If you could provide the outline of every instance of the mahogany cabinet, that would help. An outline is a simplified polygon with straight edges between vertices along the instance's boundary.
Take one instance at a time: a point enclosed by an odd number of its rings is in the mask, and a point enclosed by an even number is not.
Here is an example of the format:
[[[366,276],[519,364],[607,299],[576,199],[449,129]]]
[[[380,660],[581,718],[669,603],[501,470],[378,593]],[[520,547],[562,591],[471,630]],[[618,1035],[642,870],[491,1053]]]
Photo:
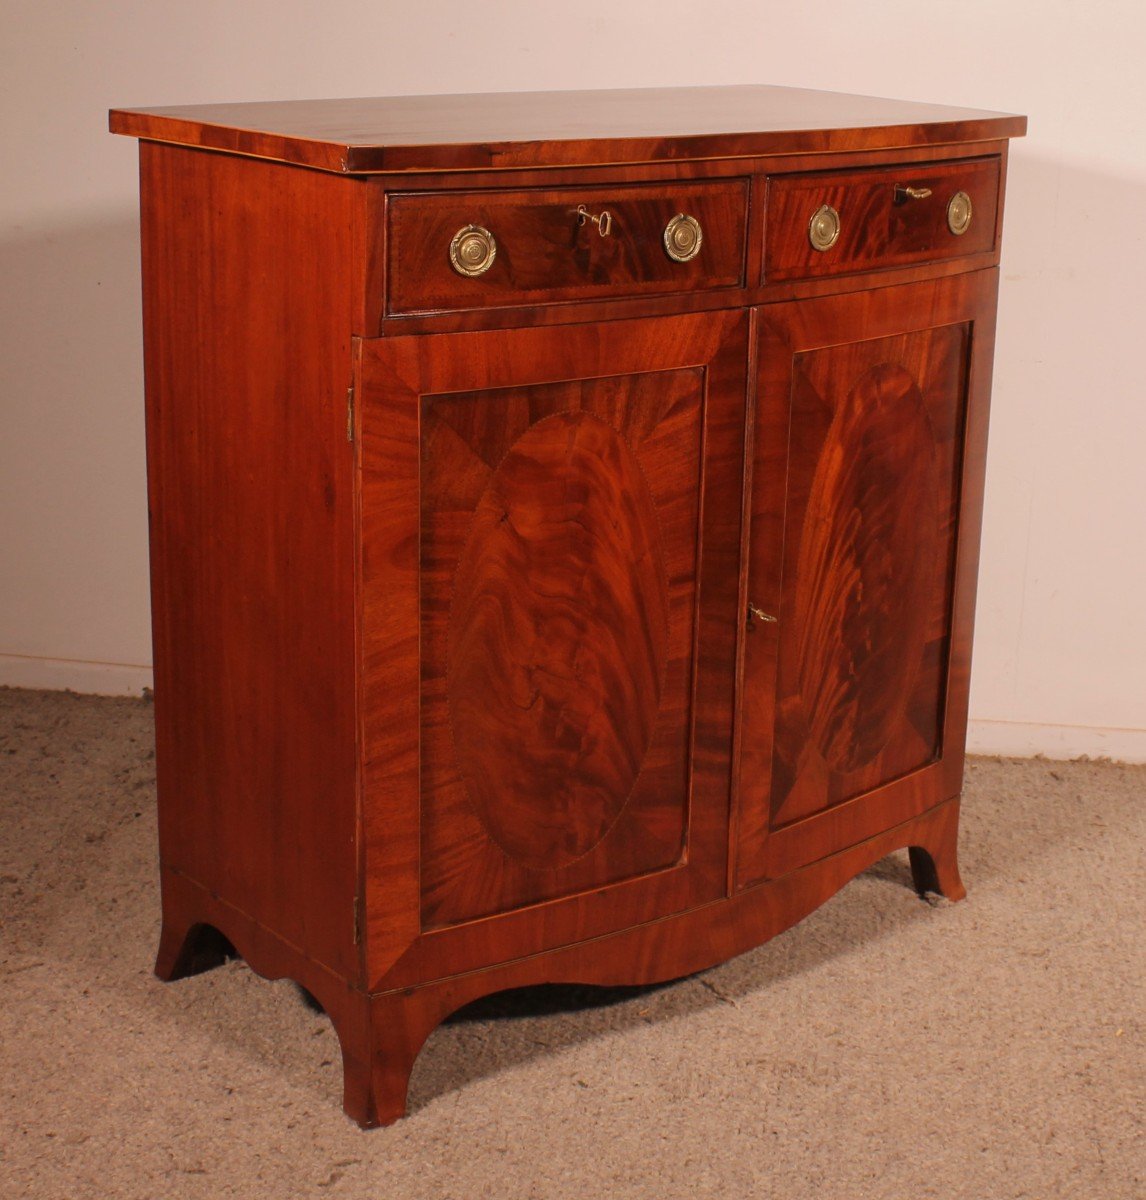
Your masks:
[[[917,888],[962,897],[956,854],[1007,141],[1026,129],[1018,116],[762,87],[670,91],[409,98],[113,111],[112,130],[140,138],[148,451],[163,926],[156,973],[173,980],[240,952],[261,975],[297,979],[331,1015],[343,1047],[346,1111],[365,1126],[400,1117],[414,1057],[437,1022],[489,991],[541,982],[644,983],[704,969],[789,927],[883,854],[908,846]]]

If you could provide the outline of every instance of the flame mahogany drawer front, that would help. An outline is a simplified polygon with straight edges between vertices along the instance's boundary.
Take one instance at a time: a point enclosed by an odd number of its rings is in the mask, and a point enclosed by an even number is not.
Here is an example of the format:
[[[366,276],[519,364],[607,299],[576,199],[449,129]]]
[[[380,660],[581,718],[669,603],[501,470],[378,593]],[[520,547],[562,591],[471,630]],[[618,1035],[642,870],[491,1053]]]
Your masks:
[[[399,315],[643,296],[739,287],[744,284],[749,180],[743,178],[710,183],[671,183],[635,186],[591,186],[565,189],[395,194],[387,202],[387,314]],[[493,236],[493,254],[476,258],[474,275],[461,274],[452,262],[450,249],[458,232],[473,226],[480,237]],[[671,257],[665,237],[683,224],[678,258]],[[697,224],[671,223],[681,215]]]
[[[764,273],[765,282],[856,273],[987,253],[995,248],[1001,159],[993,157],[952,162],[906,164],[873,170],[805,173],[772,177],[768,180]]]
[[[319,101],[113,112],[112,129],[140,138],[148,466],[162,930],[155,972],[172,981],[241,954],[258,974],[300,982],[329,1014],[342,1044],[345,1111],[365,1127],[403,1116],[409,1075],[423,1042],[449,1013],[489,992],[546,983],[646,984],[700,972],[785,930],[882,857],[906,847],[915,888],[963,896],[956,860],[1007,140],[1026,130],[1021,116],[774,88]]]

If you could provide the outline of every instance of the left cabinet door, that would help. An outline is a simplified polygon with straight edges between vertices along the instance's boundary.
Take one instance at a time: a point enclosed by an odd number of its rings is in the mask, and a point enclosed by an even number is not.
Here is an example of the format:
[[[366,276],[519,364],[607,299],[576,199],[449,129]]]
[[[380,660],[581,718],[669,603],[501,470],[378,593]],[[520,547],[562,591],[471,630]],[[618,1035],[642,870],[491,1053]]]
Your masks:
[[[360,343],[357,418],[360,484],[360,630],[367,971],[374,987],[400,986],[590,937],[715,898],[725,891],[748,321],[743,311],[550,328],[378,339]]]

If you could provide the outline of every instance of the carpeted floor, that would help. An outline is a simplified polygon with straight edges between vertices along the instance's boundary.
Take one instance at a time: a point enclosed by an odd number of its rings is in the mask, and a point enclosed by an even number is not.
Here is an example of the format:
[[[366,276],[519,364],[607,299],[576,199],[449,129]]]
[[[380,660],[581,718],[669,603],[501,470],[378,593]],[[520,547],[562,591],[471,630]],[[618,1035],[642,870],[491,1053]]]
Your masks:
[[[0,1198],[354,1198],[450,1200],[744,1197],[917,1200],[921,1198],[1135,1200],[1146,1195],[1143,1028],[1146,961],[1142,923],[1146,768],[1104,763],[976,760],[969,765],[961,848],[966,903],[922,902],[910,889],[905,855],[882,861],[791,932],[719,969],[663,988],[604,994],[585,989],[541,990],[495,999],[447,1024],[429,1040],[412,1078],[410,1118],[389,1129],[362,1133],[341,1114],[339,1052],[330,1026],[289,983],[266,984],[238,962],[179,984],[161,985],[150,973],[158,926],[151,709],[143,702],[0,689]]]

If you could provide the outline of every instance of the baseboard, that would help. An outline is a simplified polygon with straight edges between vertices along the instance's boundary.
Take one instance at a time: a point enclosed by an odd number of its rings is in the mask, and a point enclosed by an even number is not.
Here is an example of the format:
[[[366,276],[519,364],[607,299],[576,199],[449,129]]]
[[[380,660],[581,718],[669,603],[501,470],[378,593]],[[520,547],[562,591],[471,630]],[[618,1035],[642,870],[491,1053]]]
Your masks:
[[[1023,757],[1041,756],[1052,759],[1067,760],[1085,757],[1094,759],[1103,758],[1130,763],[1146,763],[1146,729],[1115,728],[1015,722],[1003,720],[973,719],[969,722],[967,750],[972,754]]]
[[[968,753],[1017,757],[1043,756],[1052,759],[1103,758],[1132,763],[1146,763],[1146,730],[1015,722],[1005,720],[973,719],[969,722]],[[153,686],[151,666],[67,660],[0,653],[0,686],[50,690],[67,690],[95,695],[139,695]]]
[[[152,687],[152,668],[144,665],[105,663],[8,654],[0,654],[0,686],[47,690],[68,690],[82,693],[120,696],[137,695]]]

